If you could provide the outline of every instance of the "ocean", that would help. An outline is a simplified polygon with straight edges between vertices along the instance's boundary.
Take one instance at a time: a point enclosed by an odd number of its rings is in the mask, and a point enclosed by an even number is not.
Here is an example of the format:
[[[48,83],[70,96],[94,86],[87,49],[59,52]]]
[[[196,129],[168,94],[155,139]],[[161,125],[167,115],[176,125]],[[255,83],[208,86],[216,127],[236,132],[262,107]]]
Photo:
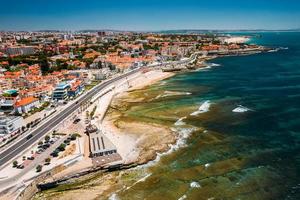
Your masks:
[[[262,37],[253,39],[249,42],[279,48],[277,52],[270,52],[254,55],[218,58],[210,61],[210,67],[192,72],[180,73],[173,77],[146,88],[143,92],[149,94],[154,93],[160,95],[155,98],[138,104],[128,114],[144,120],[167,125],[178,134],[179,140],[168,153],[160,155],[155,161],[133,170],[143,172],[143,177],[113,194],[110,199],[193,199],[197,200],[228,199],[247,199],[251,200],[270,199],[278,199],[295,200],[300,199],[300,33],[288,32],[259,33]]]

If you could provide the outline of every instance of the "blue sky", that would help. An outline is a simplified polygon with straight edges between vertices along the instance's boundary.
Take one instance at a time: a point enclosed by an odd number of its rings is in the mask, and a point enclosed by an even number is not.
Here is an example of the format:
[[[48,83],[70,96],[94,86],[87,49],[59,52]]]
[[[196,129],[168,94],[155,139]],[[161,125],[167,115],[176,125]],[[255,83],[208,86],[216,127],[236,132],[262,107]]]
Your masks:
[[[99,0],[0,0],[1,9],[0,16],[0,30],[31,30],[52,29],[69,30],[92,29],[144,30],[190,29],[279,29],[300,28],[300,0],[193,0],[107,0],[105,1]]]

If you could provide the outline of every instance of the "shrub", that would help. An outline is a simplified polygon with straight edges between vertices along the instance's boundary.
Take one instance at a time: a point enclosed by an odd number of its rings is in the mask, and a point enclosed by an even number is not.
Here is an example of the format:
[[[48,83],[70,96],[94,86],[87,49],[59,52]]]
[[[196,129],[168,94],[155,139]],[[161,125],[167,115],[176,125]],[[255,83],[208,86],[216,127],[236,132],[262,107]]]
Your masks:
[[[51,158],[46,158],[45,161],[46,163],[50,163],[51,162]]]
[[[76,140],[77,136],[76,134],[72,134],[70,138],[72,140]]]
[[[36,168],[36,172],[41,172],[42,170],[42,166],[40,165],[39,164]]]
[[[59,151],[64,151],[66,146],[66,144],[62,143],[58,148]]]
[[[17,167],[18,163],[18,161],[13,161],[13,166],[14,168]]]
[[[52,152],[51,155],[51,156],[56,157],[58,156],[58,150],[57,152],[56,150]]]
[[[48,135],[45,136],[45,140],[47,143],[50,139],[50,136]]]

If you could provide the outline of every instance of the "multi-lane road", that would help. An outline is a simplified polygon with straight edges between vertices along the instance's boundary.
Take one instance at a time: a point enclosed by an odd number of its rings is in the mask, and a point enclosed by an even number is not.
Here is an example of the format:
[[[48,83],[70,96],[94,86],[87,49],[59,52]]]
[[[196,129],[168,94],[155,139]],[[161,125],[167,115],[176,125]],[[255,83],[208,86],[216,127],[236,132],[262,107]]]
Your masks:
[[[0,153],[0,168],[2,167],[22,152],[31,146],[38,141],[58,124],[63,121],[74,112],[79,109],[81,105],[88,102],[92,97],[111,84],[135,73],[139,70],[137,69],[127,73],[114,78],[96,86],[91,90],[84,94],[75,102],[50,119],[45,123],[41,125],[31,132],[32,137],[28,139],[27,137],[23,138]]]

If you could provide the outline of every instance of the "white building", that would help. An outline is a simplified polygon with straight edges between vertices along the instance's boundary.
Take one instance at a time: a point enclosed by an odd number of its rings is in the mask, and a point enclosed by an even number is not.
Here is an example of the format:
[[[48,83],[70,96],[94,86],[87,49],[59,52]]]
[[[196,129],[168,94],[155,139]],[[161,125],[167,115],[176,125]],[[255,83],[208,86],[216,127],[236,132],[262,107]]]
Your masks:
[[[4,135],[17,133],[17,132],[21,131],[21,128],[24,124],[23,118],[19,116],[0,116],[0,135]]]
[[[35,108],[41,107],[40,106],[40,104],[39,99],[32,97],[28,97],[21,99],[22,100],[16,102],[15,107],[16,112],[20,114],[24,113],[28,113],[31,110]]]
[[[117,149],[115,145],[101,132],[103,131],[98,130],[95,126],[91,125],[87,127],[87,131],[89,136],[90,150],[90,157],[106,156],[108,155],[115,154],[117,153]]]

